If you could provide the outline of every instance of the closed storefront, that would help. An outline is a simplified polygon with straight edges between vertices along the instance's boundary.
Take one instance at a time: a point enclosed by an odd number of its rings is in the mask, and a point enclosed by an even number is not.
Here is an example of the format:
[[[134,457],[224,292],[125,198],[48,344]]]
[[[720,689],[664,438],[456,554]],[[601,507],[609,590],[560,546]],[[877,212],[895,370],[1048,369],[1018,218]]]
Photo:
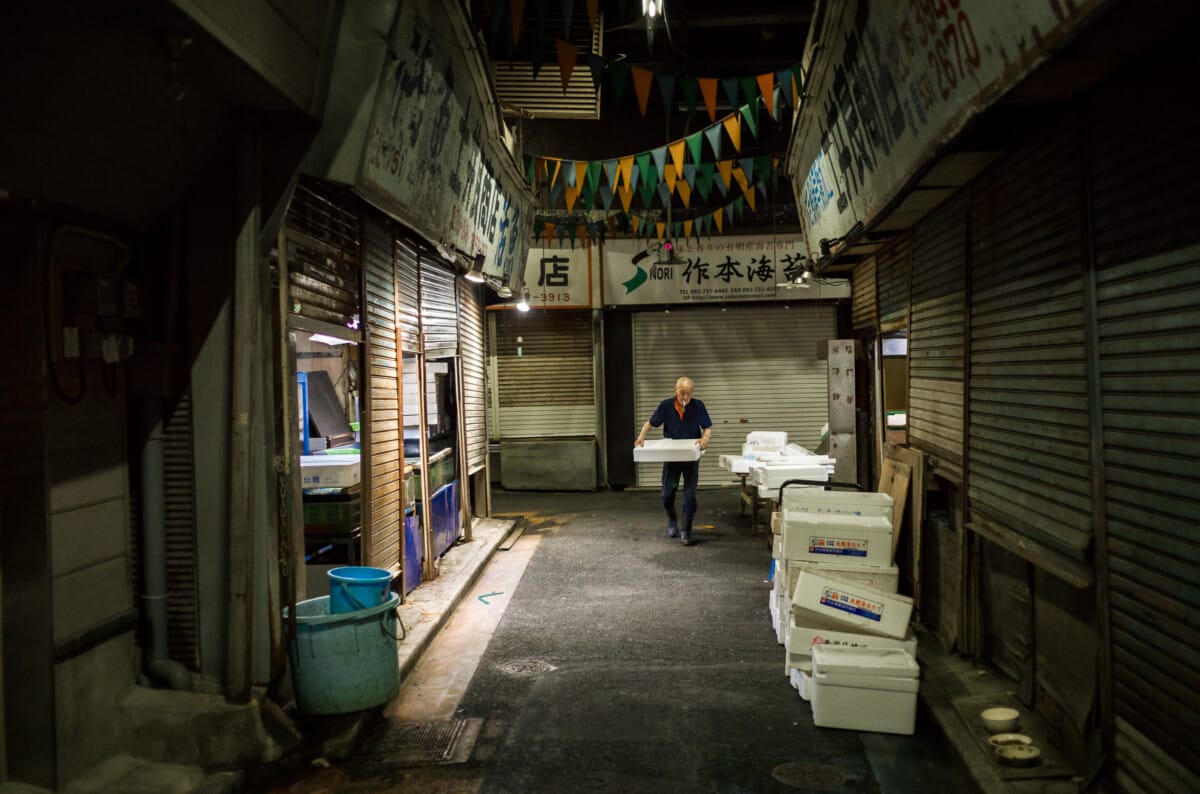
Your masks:
[[[635,314],[633,327],[636,424],[638,428],[649,418],[660,401],[671,396],[678,376],[687,376],[695,379],[695,396],[704,403],[714,423],[711,441],[700,467],[700,486],[730,484],[732,476],[718,465],[720,454],[740,455],[746,434],[751,431],[787,431],[789,440],[811,450],[816,448],[828,415],[827,363],[816,356],[827,339],[836,338],[836,313],[832,305],[799,304],[790,306],[766,305],[691,308]],[[661,480],[661,465],[638,464],[637,485],[656,488]],[[651,431],[648,438],[661,437],[660,431]]]

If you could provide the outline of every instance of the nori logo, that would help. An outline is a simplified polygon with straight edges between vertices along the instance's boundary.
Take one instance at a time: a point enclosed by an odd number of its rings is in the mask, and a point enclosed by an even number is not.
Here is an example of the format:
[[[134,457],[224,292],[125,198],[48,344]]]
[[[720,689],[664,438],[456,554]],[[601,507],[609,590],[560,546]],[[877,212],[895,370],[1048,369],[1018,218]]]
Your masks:
[[[649,256],[649,251],[643,251],[632,257],[631,263],[635,268],[635,273],[631,278],[622,284],[626,289],[626,295],[630,294],[648,280],[648,272],[637,264]]]

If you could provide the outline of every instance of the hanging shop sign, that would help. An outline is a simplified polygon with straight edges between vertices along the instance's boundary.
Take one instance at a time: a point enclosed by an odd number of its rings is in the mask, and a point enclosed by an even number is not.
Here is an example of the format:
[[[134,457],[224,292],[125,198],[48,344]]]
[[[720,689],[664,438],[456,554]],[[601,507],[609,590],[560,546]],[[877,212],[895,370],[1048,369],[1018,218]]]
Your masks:
[[[462,43],[471,41],[469,27],[458,4],[419,0],[407,0],[398,9],[367,135],[357,187],[427,238],[444,247],[452,246],[469,257],[484,253],[484,273],[507,283],[524,262],[532,221],[533,201],[514,158],[501,143],[501,122],[493,110],[495,104],[477,48]]]
[[[811,257],[820,257],[823,239],[827,252],[860,224],[868,228],[932,158],[973,117],[999,99],[1065,42],[1068,36],[1104,4],[1104,0],[1077,0],[1063,3],[1040,0],[905,0],[898,2],[875,0],[832,0],[824,11],[822,28],[811,31],[802,67],[803,95],[786,161]]]
[[[529,304],[531,308],[592,308],[593,285],[592,258],[595,248],[588,243],[574,248],[530,247],[524,274],[525,287],[529,290]]]
[[[605,243],[603,261],[603,304],[608,305],[631,305],[813,300],[850,297],[849,283],[844,279],[812,278],[804,288],[792,284],[804,271],[807,261],[803,239],[796,235],[776,238],[769,236],[722,237],[703,240],[679,240],[669,252],[658,241],[612,240]]]

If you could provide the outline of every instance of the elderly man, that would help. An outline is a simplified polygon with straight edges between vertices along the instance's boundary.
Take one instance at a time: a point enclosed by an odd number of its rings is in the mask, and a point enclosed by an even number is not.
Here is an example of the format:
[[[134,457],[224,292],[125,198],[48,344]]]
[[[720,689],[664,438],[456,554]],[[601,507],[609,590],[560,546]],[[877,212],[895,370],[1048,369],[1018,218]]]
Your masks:
[[[703,402],[693,398],[694,381],[687,376],[677,379],[673,397],[663,400],[641,429],[634,446],[642,446],[651,427],[664,427],[664,437],[670,439],[696,439],[701,451],[707,447],[711,433],[712,423]],[[663,464],[661,498],[668,517],[667,535],[671,538],[679,537],[683,545],[690,545],[693,521],[697,506],[697,491],[699,471],[699,460],[682,462],[668,462]],[[683,516],[680,524],[675,509],[675,496],[681,475],[683,480]]]

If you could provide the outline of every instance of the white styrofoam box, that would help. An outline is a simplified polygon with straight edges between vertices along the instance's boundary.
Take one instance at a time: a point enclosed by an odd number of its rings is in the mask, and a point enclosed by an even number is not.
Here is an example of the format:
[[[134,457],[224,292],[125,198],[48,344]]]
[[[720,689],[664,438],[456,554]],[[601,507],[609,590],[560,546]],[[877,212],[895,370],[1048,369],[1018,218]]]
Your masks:
[[[880,516],[863,516],[805,513],[794,513],[784,509],[782,520],[783,554],[788,559],[815,561],[849,561],[884,566],[892,565],[892,521]]]
[[[635,462],[687,462],[699,460],[703,452],[699,447],[696,439],[657,439],[645,441],[642,447],[635,447],[633,451]]]
[[[811,673],[802,670],[793,668],[789,673],[792,686],[797,690],[801,698],[806,702],[810,701]]]
[[[777,560],[782,560],[782,537],[777,535],[772,538],[772,557]],[[776,571],[778,571],[780,566],[776,565]]]
[[[767,461],[751,468],[750,473],[750,480],[757,485],[777,489],[789,480],[797,479],[823,481],[828,481],[832,472],[832,467],[827,465],[819,464],[797,463],[790,460],[780,460],[778,461]]]
[[[891,495],[884,493],[848,491],[836,491],[811,488],[790,488],[784,490],[782,509],[796,513],[819,513],[864,516],[882,516],[891,521],[893,513],[893,501]]]
[[[912,599],[902,595],[886,593],[860,584],[850,583],[819,574],[811,570],[802,570],[799,575],[794,591],[791,595],[792,607],[816,612],[832,620],[870,632],[903,639],[907,634],[913,606]]]
[[[814,721],[817,726],[908,735],[914,734],[919,670],[914,659],[905,651],[897,649],[851,648],[818,646],[813,649],[811,692]]]
[[[749,446],[775,450],[781,449],[787,445],[787,431],[752,431],[746,434],[745,444]]]
[[[898,593],[899,571],[897,565],[885,566],[878,566],[835,559],[831,560],[809,561],[785,560],[786,565],[776,567],[777,573],[781,567],[787,571],[786,584],[789,597],[794,590],[796,579],[801,571],[808,570],[848,583],[859,584],[887,593]]]
[[[361,466],[360,455],[323,455],[301,456],[302,488],[347,488],[359,484],[361,480]]]
[[[867,648],[899,649],[907,652],[915,659],[917,651],[917,640],[911,628],[903,639],[894,638],[864,633],[848,631],[843,627],[831,626],[832,622],[817,614],[802,610],[792,610],[786,640],[786,648],[789,665],[796,667],[805,662],[811,662],[812,648],[817,646]]]
[[[752,461],[744,456],[738,456],[726,454],[719,455],[719,463],[720,467],[734,474],[748,474]]]
[[[779,511],[772,511],[771,518],[771,530],[774,535],[780,536],[782,531],[781,515]],[[776,536],[774,548],[778,550],[776,558],[782,558],[781,543],[781,539]]]

